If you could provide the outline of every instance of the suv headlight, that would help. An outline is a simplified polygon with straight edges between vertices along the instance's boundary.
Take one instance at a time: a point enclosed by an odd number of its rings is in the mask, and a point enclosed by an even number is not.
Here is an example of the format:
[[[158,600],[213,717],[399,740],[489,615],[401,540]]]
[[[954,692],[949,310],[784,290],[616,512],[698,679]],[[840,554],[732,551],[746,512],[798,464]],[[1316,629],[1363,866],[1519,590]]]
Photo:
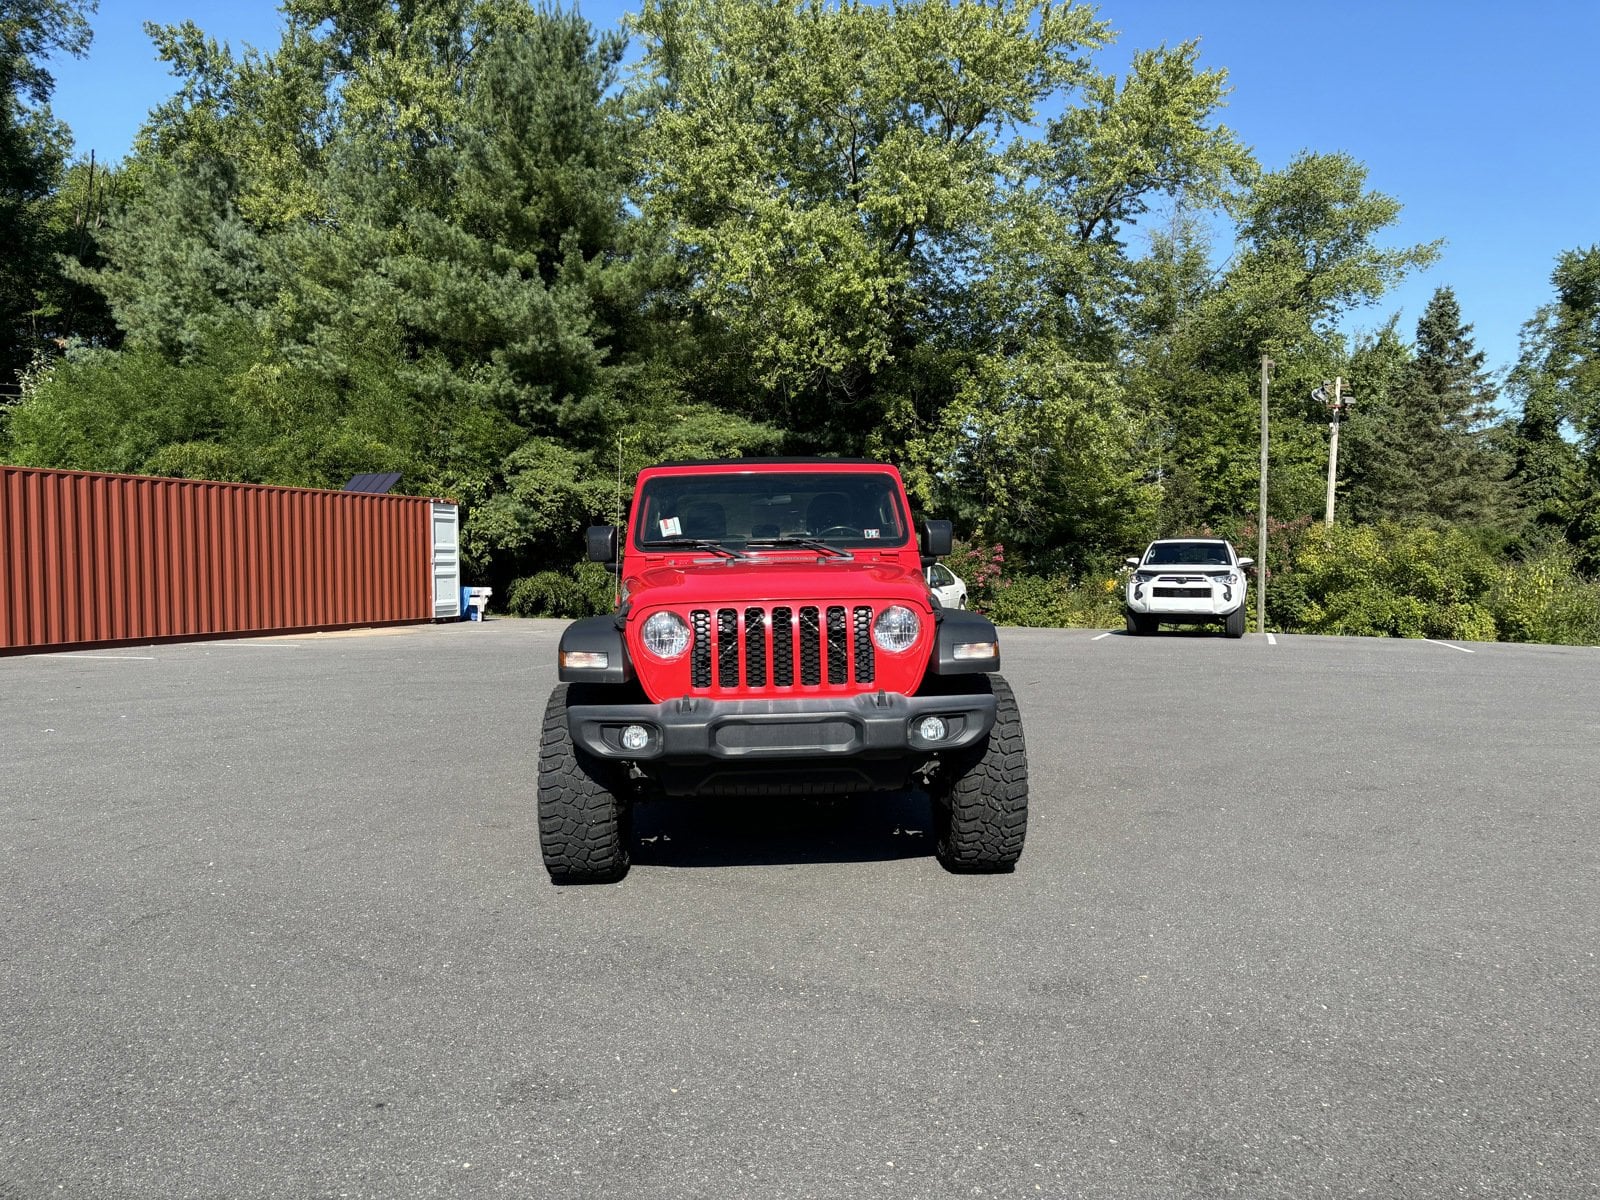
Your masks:
[[[895,605],[884,609],[875,620],[873,627],[873,640],[878,647],[886,652],[895,653],[903,652],[915,644],[920,631],[920,622],[916,614],[906,607]]]
[[[685,653],[689,646],[691,632],[686,622],[674,612],[662,611],[652,615],[644,622],[641,633],[644,648],[655,657],[665,660],[673,660]]]
[[[1236,573],[1232,572],[1219,574],[1212,577],[1215,582],[1227,586],[1232,586],[1238,582],[1238,577]]]

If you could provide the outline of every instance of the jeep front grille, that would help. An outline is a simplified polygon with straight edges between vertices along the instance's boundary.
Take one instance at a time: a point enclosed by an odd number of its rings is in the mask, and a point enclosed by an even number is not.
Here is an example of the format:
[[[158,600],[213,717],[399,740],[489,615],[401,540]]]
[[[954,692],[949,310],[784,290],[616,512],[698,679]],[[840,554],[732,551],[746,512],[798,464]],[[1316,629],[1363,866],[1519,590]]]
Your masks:
[[[873,613],[871,606],[775,606],[770,610],[760,607],[691,610],[691,687],[704,689],[737,690],[822,686],[837,687],[875,682],[875,660],[871,632]]]

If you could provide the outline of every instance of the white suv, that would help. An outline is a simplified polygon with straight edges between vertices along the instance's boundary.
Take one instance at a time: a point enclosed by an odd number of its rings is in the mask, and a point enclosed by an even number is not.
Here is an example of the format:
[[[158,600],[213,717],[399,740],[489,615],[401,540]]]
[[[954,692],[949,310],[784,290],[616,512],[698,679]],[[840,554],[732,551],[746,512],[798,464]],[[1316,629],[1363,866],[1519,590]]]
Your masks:
[[[1228,638],[1241,638],[1246,628],[1246,570],[1254,560],[1238,557],[1230,543],[1222,539],[1184,538],[1158,540],[1150,543],[1142,558],[1124,559],[1132,571],[1127,580],[1125,610],[1127,632],[1137,634],[1155,633],[1160,623],[1183,624],[1223,622]]]

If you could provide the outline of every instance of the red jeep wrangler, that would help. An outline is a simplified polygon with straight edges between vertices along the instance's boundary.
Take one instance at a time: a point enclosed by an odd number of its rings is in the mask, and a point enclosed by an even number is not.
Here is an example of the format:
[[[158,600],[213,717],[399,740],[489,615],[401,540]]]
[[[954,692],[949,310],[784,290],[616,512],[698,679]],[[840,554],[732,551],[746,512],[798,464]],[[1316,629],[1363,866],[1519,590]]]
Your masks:
[[[576,621],[561,636],[559,680],[544,716],[538,775],[538,811],[543,860],[555,883],[608,882],[628,871],[630,810],[635,796],[845,795],[922,786],[932,795],[936,856],[951,871],[1009,871],[1022,852],[1027,822],[1027,764],[1022,725],[1013,693],[1002,676],[996,629],[978,613],[941,609],[924,580],[923,567],[951,549],[951,523],[929,520],[915,537],[902,480],[892,465],[841,459],[740,459],[661,465],[640,473],[619,567],[621,603],[615,614]],[[617,562],[618,530],[600,525],[587,531],[590,560]]]

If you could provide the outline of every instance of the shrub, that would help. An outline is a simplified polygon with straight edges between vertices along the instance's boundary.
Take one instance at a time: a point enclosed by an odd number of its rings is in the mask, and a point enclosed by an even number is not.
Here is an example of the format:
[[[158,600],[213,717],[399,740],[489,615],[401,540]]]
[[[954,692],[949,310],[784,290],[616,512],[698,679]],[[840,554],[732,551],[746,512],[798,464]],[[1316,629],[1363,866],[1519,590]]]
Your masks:
[[[1120,628],[1124,620],[1123,580],[1116,572],[1094,572],[1066,588],[1065,603],[1068,614],[1067,625],[1074,628]]]
[[[1288,567],[1281,566],[1269,580],[1268,600],[1283,628],[1325,634],[1494,640],[1498,631],[1486,598],[1497,572],[1492,558],[1462,532],[1384,523],[1374,526],[1312,527],[1290,551]]]
[[[1001,580],[994,589],[983,611],[998,625],[1042,627],[1064,627],[1070,625],[1071,607],[1067,598],[1068,590],[1063,581],[1052,577],[1032,575],[1016,575]]]
[[[1506,641],[1560,644],[1600,644],[1600,584],[1585,581],[1575,572],[1573,552],[1563,546],[1554,546],[1528,562],[1504,564],[1490,592],[1489,601],[1501,637]]]
[[[506,610],[513,615],[577,618],[610,612],[614,605],[616,578],[605,570],[604,564],[585,561],[570,572],[547,570],[514,581],[509,590]]]
[[[988,612],[994,593],[1002,578],[1005,559],[1004,547],[999,544],[968,543],[956,542],[951,553],[943,559],[946,566],[968,585],[968,605],[979,612]]]

